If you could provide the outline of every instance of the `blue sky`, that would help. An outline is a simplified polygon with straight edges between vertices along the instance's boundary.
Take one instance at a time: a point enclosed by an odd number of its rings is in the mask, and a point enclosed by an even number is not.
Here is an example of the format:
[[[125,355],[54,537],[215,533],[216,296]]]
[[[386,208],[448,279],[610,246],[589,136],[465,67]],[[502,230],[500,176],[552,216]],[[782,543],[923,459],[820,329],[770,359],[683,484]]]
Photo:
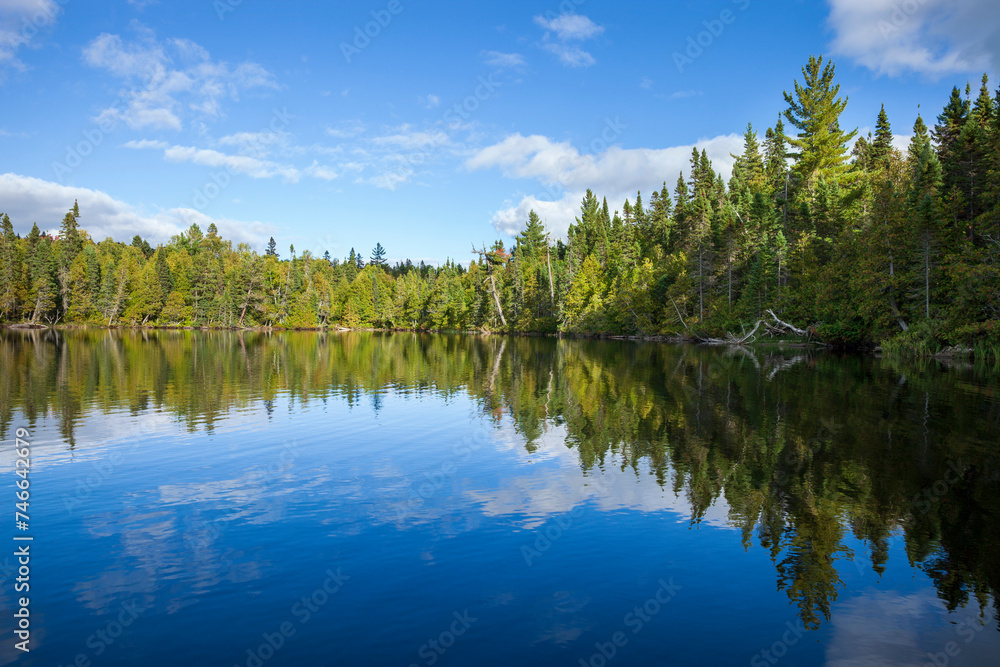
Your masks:
[[[810,53],[834,58],[842,93],[851,99],[841,125],[869,130],[883,102],[900,142],[905,142],[919,107],[931,124],[953,87],[989,74],[995,91],[1000,57],[1000,10],[994,0],[887,0],[648,2],[581,0],[487,3],[398,0],[266,3],[261,0],[106,0],[0,0],[0,210],[9,213],[17,231],[56,228],[75,198],[80,200],[83,226],[97,239],[128,240],[137,233],[157,244],[191,224],[217,224],[224,236],[260,248],[273,235],[281,248],[345,257],[352,246],[366,254],[380,241],[393,259],[469,261],[471,246],[516,233],[533,207],[556,236],[564,234],[588,186],[619,209],[625,197],[675,182],[694,145],[705,149],[726,176],[748,121],[763,134],[784,107],[782,91],[791,89]]]

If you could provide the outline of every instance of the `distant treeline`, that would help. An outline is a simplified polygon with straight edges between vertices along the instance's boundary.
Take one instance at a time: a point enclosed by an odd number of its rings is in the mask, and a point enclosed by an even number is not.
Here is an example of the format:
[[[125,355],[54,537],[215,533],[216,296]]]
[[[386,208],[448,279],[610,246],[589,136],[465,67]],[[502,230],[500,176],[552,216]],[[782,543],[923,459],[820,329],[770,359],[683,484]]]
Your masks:
[[[280,258],[273,239],[263,254],[220,238],[213,224],[204,232],[195,226],[155,249],[138,236],[128,245],[108,239],[96,244],[80,227],[77,206],[64,217],[58,239],[40,233],[37,225],[21,239],[5,215],[0,243],[0,322],[237,327],[388,327],[422,329],[635,334],[717,335],[750,327],[770,309],[827,342],[845,344],[887,343],[887,348],[930,354],[946,344],[1000,348],[1000,88],[992,97],[985,74],[978,93],[956,87],[931,130],[918,115],[906,153],[893,149],[890,123],[884,108],[877,114],[874,137],[841,130],[838,120],[847,103],[834,80],[835,67],[811,57],[793,91],[784,93],[786,107],[762,139],[751,125],[727,185],[704,151],[693,150],[689,174],[643,200],[641,193],[614,212],[589,189],[565,242],[551,239],[534,211],[511,249],[499,241],[480,249],[467,268],[453,260],[437,267],[408,262],[388,266],[381,244],[366,258],[353,251],[344,261],[293,251]]]

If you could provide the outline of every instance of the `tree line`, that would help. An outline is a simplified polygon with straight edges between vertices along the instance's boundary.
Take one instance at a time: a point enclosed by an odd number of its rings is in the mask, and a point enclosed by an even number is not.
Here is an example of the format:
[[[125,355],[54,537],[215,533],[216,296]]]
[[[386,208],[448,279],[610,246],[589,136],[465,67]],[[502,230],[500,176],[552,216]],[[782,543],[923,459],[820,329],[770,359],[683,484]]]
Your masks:
[[[644,199],[641,192],[613,212],[607,201],[588,189],[566,240],[552,238],[534,211],[509,249],[500,241],[476,249],[468,265],[451,260],[438,267],[406,261],[389,267],[380,243],[366,259],[353,251],[343,260],[291,251],[281,259],[273,238],[263,252],[222,239],[213,225],[204,232],[195,225],[156,249],[137,236],[130,244],[92,240],[80,225],[77,205],[64,218],[57,238],[41,233],[37,225],[22,239],[3,215],[0,237],[0,321],[41,323],[76,322],[110,326],[307,327],[357,327],[656,335],[713,336],[749,328],[770,309],[833,345],[885,343],[886,348],[927,353],[949,344],[1000,350],[1000,90],[991,95],[986,74],[978,91],[956,87],[931,128],[917,115],[907,151],[897,151],[884,105],[875,118],[875,133],[862,137],[839,126],[847,101],[835,80],[835,64],[810,56],[774,124],[761,134],[750,124],[727,183],[704,152],[693,148],[688,173]]]

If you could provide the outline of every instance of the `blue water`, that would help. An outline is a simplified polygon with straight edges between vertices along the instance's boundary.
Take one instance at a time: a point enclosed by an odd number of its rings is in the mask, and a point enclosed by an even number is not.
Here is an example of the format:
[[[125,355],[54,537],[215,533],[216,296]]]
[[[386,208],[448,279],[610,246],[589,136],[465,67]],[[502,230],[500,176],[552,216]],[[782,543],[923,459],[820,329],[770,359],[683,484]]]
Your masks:
[[[544,417],[531,445],[510,410],[484,410],[481,396],[400,382],[356,391],[333,387],[313,397],[279,388],[268,399],[250,394],[209,419],[160,407],[122,408],[111,401],[84,403],[70,447],[57,411],[34,415],[31,431],[31,652],[16,651],[12,634],[3,639],[2,662],[23,665],[594,665],[1000,664],[1000,635],[989,598],[982,609],[974,598],[949,613],[928,574],[909,562],[902,527],[893,530],[883,574],[873,571],[865,542],[845,531],[842,554],[832,563],[842,582],[827,619],[806,630],[795,602],[776,583],[776,563],[755,538],[745,544],[724,496],[716,498],[702,517],[691,519],[690,484],[675,491],[676,471],[661,485],[649,460],[629,461],[613,449],[593,468],[584,467],[564,419]],[[15,606],[12,578],[5,575],[0,598],[5,611]],[[22,400],[12,411],[10,426],[29,425]],[[13,433],[4,439],[4,464],[12,463]],[[13,496],[12,465],[5,486]]]

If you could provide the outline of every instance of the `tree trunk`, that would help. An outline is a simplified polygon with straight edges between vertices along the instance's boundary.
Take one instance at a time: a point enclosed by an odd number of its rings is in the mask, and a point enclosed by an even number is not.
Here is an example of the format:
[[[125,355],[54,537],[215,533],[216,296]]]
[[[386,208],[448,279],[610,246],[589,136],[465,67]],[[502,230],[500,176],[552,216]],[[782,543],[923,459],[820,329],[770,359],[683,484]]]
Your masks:
[[[925,234],[925,314],[926,318],[930,320],[929,299],[929,286],[930,282],[929,275],[929,264],[930,242],[929,235]]]
[[[491,285],[492,291],[496,306],[502,323],[505,328],[507,325],[504,315],[492,272],[489,274]]]
[[[554,286],[552,274],[550,255],[550,251],[548,243],[548,237],[546,237],[547,262],[550,292],[550,296],[553,307],[555,305]]]

